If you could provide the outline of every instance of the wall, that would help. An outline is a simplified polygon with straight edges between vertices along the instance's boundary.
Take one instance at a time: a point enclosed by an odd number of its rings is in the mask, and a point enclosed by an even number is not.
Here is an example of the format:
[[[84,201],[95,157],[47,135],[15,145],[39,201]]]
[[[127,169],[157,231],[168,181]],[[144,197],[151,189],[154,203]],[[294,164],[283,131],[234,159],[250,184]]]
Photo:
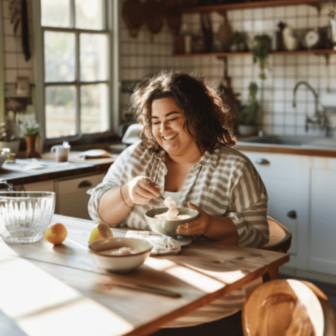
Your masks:
[[[32,7],[31,0],[27,0],[28,18],[30,41],[30,48],[32,56],[28,62],[26,62],[22,51],[20,26],[18,29],[16,35],[14,35],[13,25],[10,23],[9,0],[1,0],[2,10],[2,25],[1,29],[3,36],[4,64],[4,81],[6,84],[11,83],[16,83],[17,77],[28,77],[31,84],[34,84],[33,57],[34,53],[33,52],[34,48],[32,34],[33,36],[32,25]]]
[[[261,119],[262,127],[267,134],[285,134],[315,136],[324,136],[325,131],[319,129],[317,125],[311,126],[309,132],[305,133],[305,113],[314,114],[314,96],[303,87],[300,87],[297,93],[297,108],[292,108],[293,90],[296,82],[303,80],[307,81],[320,93],[327,91],[328,83],[331,90],[336,90],[336,55],[332,55],[329,60],[330,64],[327,69],[325,57],[313,55],[293,55],[274,55],[269,57],[269,69],[267,73],[267,79],[263,83],[258,79],[259,71],[258,67],[253,63],[251,55],[243,56],[228,57],[228,74],[232,79],[232,85],[236,93],[240,93],[244,102],[248,96],[248,86],[251,81],[256,81],[260,87],[264,86],[264,98],[262,102],[262,112]],[[224,71],[223,61],[212,57],[172,57],[173,49],[173,38],[166,27],[158,34],[154,36],[154,40],[151,44],[146,28],[142,26],[138,39],[130,38],[123,20],[121,18],[121,80],[135,80],[162,69],[170,69],[193,70],[205,76],[215,84],[219,85]],[[231,10],[227,12],[229,21],[233,31],[247,31],[251,37],[258,33],[268,33],[271,37],[277,23],[281,20],[296,29],[320,27],[328,25],[327,9],[323,8],[319,16],[315,8],[305,5],[296,6],[237,10]],[[183,14],[183,21],[195,35],[200,31],[200,14]],[[215,34],[223,21],[223,17],[216,13],[212,13],[212,27]],[[129,94],[123,94],[123,110],[127,108]]]
[[[313,55],[275,55],[269,57],[269,69],[267,73],[267,79],[264,83],[264,98],[262,104],[262,113],[261,117],[262,127],[267,134],[293,134],[313,136],[324,136],[324,130],[319,130],[317,126],[311,127],[308,133],[304,132],[305,114],[314,112],[314,96],[303,87],[298,90],[297,99],[297,109],[292,108],[293,90],[295,83],[301,80],[307,80],[320,94],[328,88],[328,75],[330,90],[336,91],[336,54],[330,57],[330,63],[327,69],[324,57]],[[144,24],[141,28],[137,38],[130,38],[124,22],[121,17],[120,22],[120,50],[121,80],[139,80],[144,77],[164,69],[193,70],[205,76],[217,86],[220,82],[224,72],[223,61],[213,57],[173,57],[173,37],[165,25],[160,33],[153,36],[152,42]],[[322,9],[320,16],[315,8],[305,5],[280,7],[257,9],[233,10],[228,11],[228,18],[233,30],[248,31],[250,35],[264,32],[271,35],[278,21],[282,20],[296,29],[320,26],[326,26],[328,21],[326,9]],[[5,83],[15,83],[18,76],[29,77],[34,84],[33,61],[25,62],[19,38],[14,36],[13,29],[11,25],[8,8],[9,0],[1,0],[3,12],[3,23]],[[248,94],[248,86],[251,81],[257,81],[260,88],[261,83],[258,77],[259,71],[257,66],[253,64],[251,55],[246,56],[228,57],[228,73],[232,80],[234,91],[241,94],[241,100],[246,101]],[[200,27],[198,14],[185,14],[182,19],[194,33],[198,33]],[[212,13],[213,32],[217,32],[224,19],[218,13]],[[127,111],[130,93],[122,93],[121,106],[122,113]],[[31,0],[28,0],[29,23],[31,28]],[[122,0],[120,0],[120,14],[122,10]],[[31,45],[33,51],[33,39]]]

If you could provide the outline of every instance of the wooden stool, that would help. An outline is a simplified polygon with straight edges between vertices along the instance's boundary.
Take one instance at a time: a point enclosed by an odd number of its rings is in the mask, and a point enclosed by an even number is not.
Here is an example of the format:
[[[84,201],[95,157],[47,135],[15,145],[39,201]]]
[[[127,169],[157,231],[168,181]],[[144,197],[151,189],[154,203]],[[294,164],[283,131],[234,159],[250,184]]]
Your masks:
[[[336,331],[334,313],[326,295],[317,287],[309,282],[290,279],[283,279],[281,280],[274,280],[263,284],[254,290],[245,302],[242,314],[242,320],[244,336],[335,336]]]

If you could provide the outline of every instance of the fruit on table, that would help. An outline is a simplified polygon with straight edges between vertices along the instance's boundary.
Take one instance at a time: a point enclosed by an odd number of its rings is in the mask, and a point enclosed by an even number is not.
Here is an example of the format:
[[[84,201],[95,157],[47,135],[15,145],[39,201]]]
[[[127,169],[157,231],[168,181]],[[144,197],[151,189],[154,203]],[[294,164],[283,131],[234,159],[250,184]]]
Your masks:
[[[62,244],[65,239],[66,239],[67,235],[67,230],[63,224],[61,223],[55,223],[48,226],[44,233],[44,236],[50,243],[55,245]]]
[[[91,243],[98,240],[106,238],[113,237],[113,234],[111,228],[106,224],[102,222],[101,222],[93,229],[90,235],[89,242],[90,243]]]

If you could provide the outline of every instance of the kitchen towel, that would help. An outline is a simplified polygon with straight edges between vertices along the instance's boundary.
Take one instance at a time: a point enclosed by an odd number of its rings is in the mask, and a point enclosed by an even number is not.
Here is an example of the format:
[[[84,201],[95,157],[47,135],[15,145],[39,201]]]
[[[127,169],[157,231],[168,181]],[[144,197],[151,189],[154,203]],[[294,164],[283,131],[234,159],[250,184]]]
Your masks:
[[[180,252],[181,248],[181,244],[176,240],[168,236],[163,235],[159,235],[151,231],[135,231],[129,230],[126,234],[126,238],[143,238],[147,240],[151,244],[153,248],[152,247],[151,255],[167,254],[176,254]]]

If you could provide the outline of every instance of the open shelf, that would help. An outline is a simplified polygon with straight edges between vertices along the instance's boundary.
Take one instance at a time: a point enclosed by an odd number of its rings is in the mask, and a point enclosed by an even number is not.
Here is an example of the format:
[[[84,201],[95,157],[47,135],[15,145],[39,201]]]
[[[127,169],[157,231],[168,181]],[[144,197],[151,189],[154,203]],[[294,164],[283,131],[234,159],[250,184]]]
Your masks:
[[[207,57],[211,56],[220,57],[234,56],[243,55],[249,55],[253,53],[249,52],[212,52],[210,53],[201,53],[179,54],[174,54],[175,57],[202,57],[207,56]],[[284,51],[275,51],[271,52],[271,55],[292,54],[329,54],[336,53],[336,50],[332,49],[317,49],[315,50],[306,50]]]
[[[266,0],[262,1],[252,1],[240,3],[220,4],[203,6],[181,7],[176,9],[182,13],[193,13],[208,12],[229,10],[236,9],[258,8],[271,7],[281,6],[300,5],[304,5],[304,4],[313,6],[318,7],[323,2],[320,0]]]

